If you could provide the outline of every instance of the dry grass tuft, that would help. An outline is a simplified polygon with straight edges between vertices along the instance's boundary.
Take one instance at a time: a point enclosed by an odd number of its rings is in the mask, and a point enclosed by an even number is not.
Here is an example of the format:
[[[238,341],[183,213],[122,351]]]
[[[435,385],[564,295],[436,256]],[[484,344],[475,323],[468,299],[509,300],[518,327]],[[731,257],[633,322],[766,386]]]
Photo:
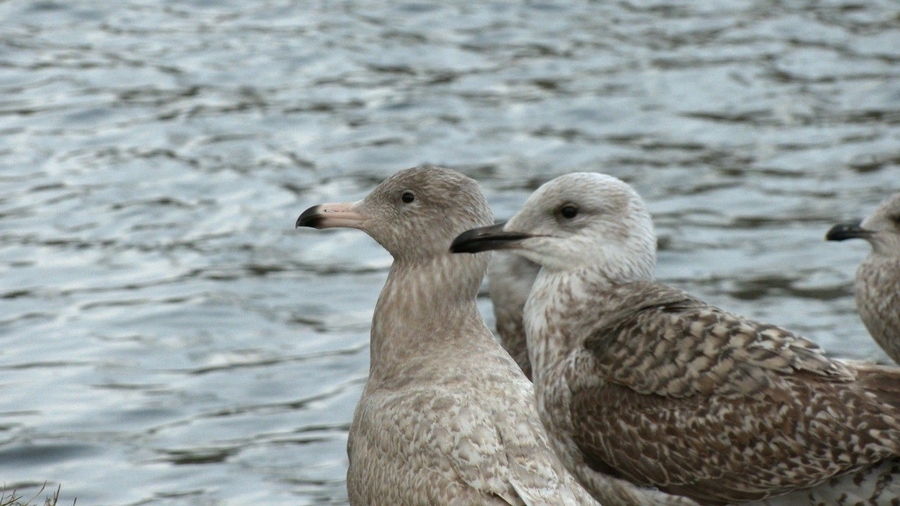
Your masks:
[[[22,496],[18,495],[17,490],[14,489],[10,491],[0,489],[0,506],[34,506],[38,503],[33,502],[44,492],[46,486],[46,482],[37,493],[30,499],[23,502],[22,500]],[[44,499],[43,506],[56,506],[59,498],[60,491],[60,487],[58,487],[55,492],[48,496]],[[73,500],[73,506],[76,504]]]

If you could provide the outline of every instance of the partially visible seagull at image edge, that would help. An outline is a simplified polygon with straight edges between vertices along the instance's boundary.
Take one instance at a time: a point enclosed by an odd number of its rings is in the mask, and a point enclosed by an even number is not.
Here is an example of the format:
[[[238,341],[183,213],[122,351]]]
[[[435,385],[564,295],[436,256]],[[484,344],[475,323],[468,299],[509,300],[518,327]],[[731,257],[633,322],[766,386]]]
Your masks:
[[[642,200],[632,188],[614,177],[593,173],[576,173],[559,177],[540,187],[508,223],[472,229],[455,239],[450,249],[458,254],[505,249],[542,266],[524,308],[527,343],[540,416],[562,461],[589,490],[599,485],[598,476],[617,476],[673,494],[685,495],[706,506],[745,503],[776,505],[896,505],[900,499],[900,368],[845,363],[828,358],[816,344],[777,326],[761,323],[718,309],[682,291],[653,281],[657,245],[651,218]]]
[[[347,487],[351,505],[593,505],[597,504],[567,471],[552,450],[537,414],[532,386],[509,355],[496,342],[477,309],[476,298],[490,255],[450,255],[448,248],[453,238],[467,229],[492,223],[491,213],[476,181],[448,169],[425,166],[399,171],[358,202],[316,205],[302,213],[295,224],[299,227],[359,229],[371,236],[393,256],[393,262],[375,308],[370,337],[370,372],[349,431]],[[660,500],[669,496],[610,477],[603,496],[616,499],[608,504],[685,504],[682,499]]]
[[[860,223],[837,224],[827,232],[826,239],[832,241],[840,241],[857,238],[865,240],[870,243],[872,250],[861,263],[857,269],[854,286],[857,309],[864,324],[875,341],[896,363],[900,363],[900,192],[885,201],[868,217]]]

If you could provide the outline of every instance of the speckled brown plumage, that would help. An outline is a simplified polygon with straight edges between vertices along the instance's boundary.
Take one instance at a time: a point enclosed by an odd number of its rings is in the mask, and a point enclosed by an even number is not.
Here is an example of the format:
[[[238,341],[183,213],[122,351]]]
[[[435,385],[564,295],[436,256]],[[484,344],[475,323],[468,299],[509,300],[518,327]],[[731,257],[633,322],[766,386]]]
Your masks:
[[[346,477],[351,505],[594,505],[592,497],[572,478],[550,448],[535,409],[531,385],[513,361],[493,339],[476,308],[476,295],[487,265],[487,255],[451,256],[446,250],[452,238],[464,229],[491,222],[490,211],[475,182],[453,171],[432,167],[420,167],[396,173],[361,201],[347,204],[325,204],[308,209],[297,221],[298,226],[359,228],[369,234],[395,257],[388,278],[376,304],[371,334],[371,365],[366,386],[355,412],[348,439],[349,470]],[[636,487],[624,481],[609,491],[642,503]]]
[[[679,290],[651,281],[655,257],[655,238],[650,217],[640,197],[624,182],[599,174],[569,174],[543,185],[505,226],[476,229],[459,236],[451,248],[461,253],[506,248],[542,266],[523,312],[540,415],[563,462],[590,491],[597,476],[617,476],[673,494],[681,494],[707,505],[742,503],[777,505],[900,504],[900,369],[847,363],[829,359],[817,345],[778,326],[757,322],[717,309]]]
[[[856,271],[855,288],[857,309],[864,324],[873,338],[895,362],[900,363],[900,192],[885,201],[868,217],[861,224],[843,224],[834,226],[826,236],[829,240],[842,240],[854,238],[866,239],[872,246],[872,250],[861,263]]]
[[[596,469],[608,472],[615,470],[636,483],[657,486],[668,493],[685,494],[707,505],[757,500],[818,485],[842,473],[879,464],[900,456],[900,375],[896,370],[873,367],[852,367],[827,358],[816,345],[781,328],[752,321],[721,311],[675,289],[648,282],[631,282],[596,291],[591,304],[574,302],[567,308],[571,313],[558,315],[558,331],[568,335],[584,345],[569,357],[578,365],[568,370],[574,441]],[[603,308],[592,329],[567,323],[574,314]]]
[[[540,266],[522,257],[499,251],[492,257],[487,271],[488,289],[492,304],[499,342],[518,364],[527,378],[532,379],[532,369],[529,359],[523,319],[524,306]]]

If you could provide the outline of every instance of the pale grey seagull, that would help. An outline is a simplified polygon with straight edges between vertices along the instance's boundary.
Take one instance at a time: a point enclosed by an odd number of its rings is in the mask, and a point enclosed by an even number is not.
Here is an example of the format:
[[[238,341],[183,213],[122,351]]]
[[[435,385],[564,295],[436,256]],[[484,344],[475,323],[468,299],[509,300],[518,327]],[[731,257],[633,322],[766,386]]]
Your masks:
[[[611,176],[591,172],[565,175],[542,185],[508,223],[471,230],[459,236],[450,247],[455,253],[508,249],[542,266],[523,311],[539,413],[563,462],[590,491],[601,484],[597,477],[617,476],[710,505],[741,503],[800,505],[898,504],[900,496],[900,368],[845,364],[827,357],[817,345],[786,330],[723,311],[684,292],[653,281],[656,241],[651,218],[642,200],[630,186]]]
[[[855,297],[858,312],[864,324],[873,338],[895,362],[900,363],[900,192],[885,201],[869,216],[860,223],[838,224],[831,228],[826,235],[826,240],[839,241],[855,238],[865,239],[871,244],[872,250],[858,267],[855,279]]]
[[[365,389],[356,408],[349,434],[347,486],[351,505],[592,505],[596,503],[565,469],[552,450],[537,415],[532,386],[506,352],[496,343],[477,310],[476,297],[490,255],[460,256],[447,252],[452,239],[464,230],[492,222],[490,210],[476,182],[456,172],[436,167],[419,167],[397,172],[358,202],[315,205],[302,213],[295,224],[299,227],[329,228],[336,227],[357,228],[367,233],[392,254],[394,260],[376,305],[371,329],[370,370]],[[609,493],[635,504],[647,503],[642,490],[624,481],[610,480]]]

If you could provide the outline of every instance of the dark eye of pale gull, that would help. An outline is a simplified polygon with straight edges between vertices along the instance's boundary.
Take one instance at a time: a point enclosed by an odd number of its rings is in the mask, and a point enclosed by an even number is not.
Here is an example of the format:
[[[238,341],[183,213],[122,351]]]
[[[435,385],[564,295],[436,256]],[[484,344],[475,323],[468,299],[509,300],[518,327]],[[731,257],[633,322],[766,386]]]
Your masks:
[[[406,203],[410,203],[414,201],[415,199],[415,195],[411,192],[407,191],[402,194],[401,197],[402,202]]]
[[[566,205],[561,208],[560,213],[563,217],[567,219],[571,219],[578,215],[578,208],[573,205]]]

